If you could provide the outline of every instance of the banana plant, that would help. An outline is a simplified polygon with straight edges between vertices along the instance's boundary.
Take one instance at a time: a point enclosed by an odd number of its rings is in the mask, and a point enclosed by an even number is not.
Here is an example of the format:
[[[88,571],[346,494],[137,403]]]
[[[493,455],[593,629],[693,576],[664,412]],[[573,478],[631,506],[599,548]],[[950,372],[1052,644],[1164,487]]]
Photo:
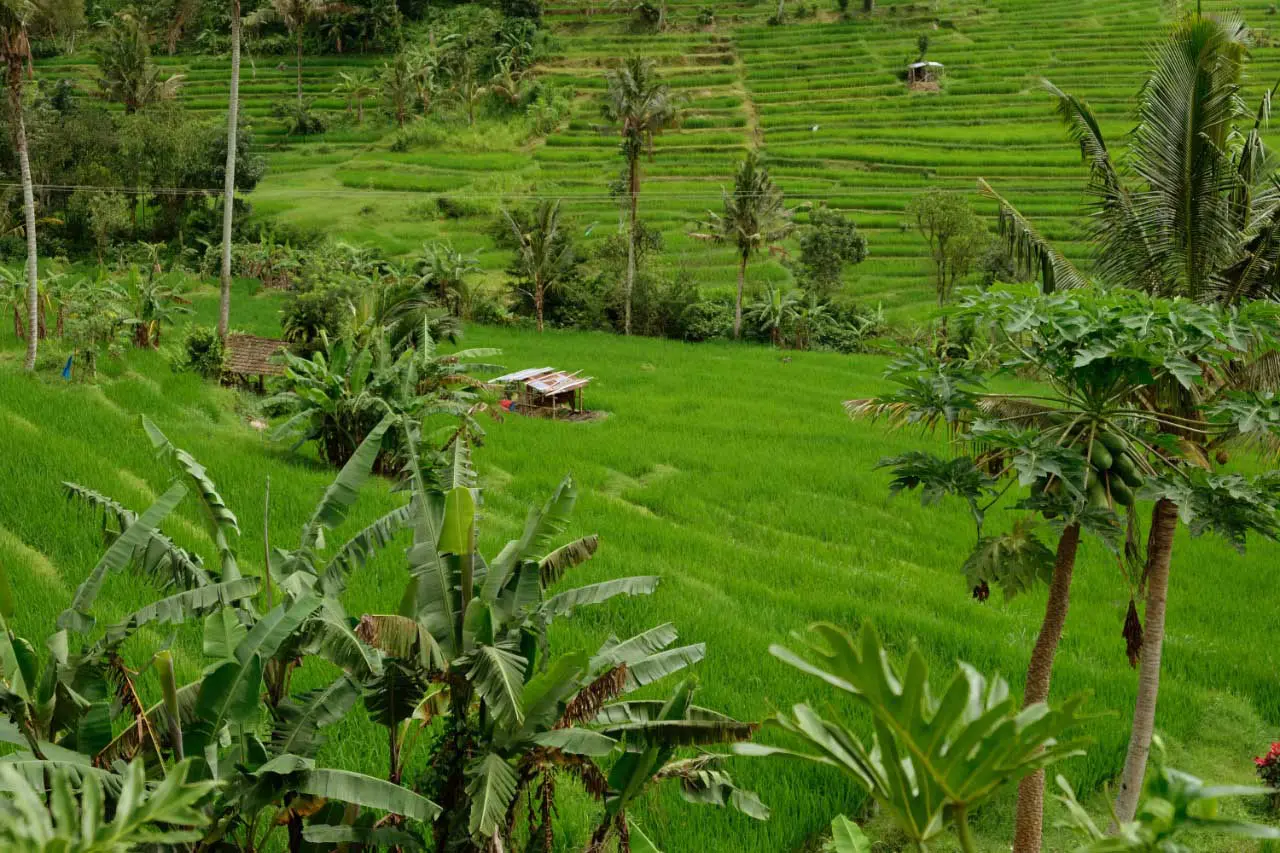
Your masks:
[[[734,746],[739,755],[776,756],[806,760],[837,769],[863,788],[920,851],[927,850],[950,826],[955,828],[962,852],[976,851],[968,816],[1010,784],[1042,768],[1081,753],[1082,740],[1058,738],[1085,719],[1080,715],[1083,697],[1072,698],[1055,709],[1038,703],[1019,710],[1002,678],[988,680],[963,663],[940,695],[930,691],[928,666],[919,650],[911,650],[904,666],[893,666],[875,629],[865,622],[858,641],[836,626],[821,623],[810,629],[819,639],[808,650],[815,663],[777,644],[769,648],[774,657],[854,698],[871,716],[872,736],[867,742],[840,722],[826,718],[804,703],[770,721],[814,751],[802,752],[753,743]]]
[[[256,850],[278,825],[287,827],[290,849],[300,849],[310,833],[318,842],[377,838],[410,845],[414,840],[403,821],[431,822],[440,809],[415,791],[381,779],[314,765],[325,728],[349,713],[361,696],[360,686],[383,674],[383,654],[361,641],[337,597],[347,572],[362,564],[404,526],[408,514],[396,512],[334,549],[327,548],[325,534],[343,522],[367,479],[393,418],[386,418],[373,429],[323,495],[294,548],[271,550],[266,578],[243,575],[237,559],[238,522],[204,467],[148,421],[143,423],[155,448],[176,469],[175,483],[140,516],[94,491],[92,502],[112,518],[108,548],[59,619],[43,669],[32,645],[9,632],[0,606],[0,703],[8,722],[0,726],[0,739],[21,748],[2,762],[41,789],[52,772],[65,772],[79,783],[93,775],[111,798],[122,794],[124,761],[142,761],[152,779],[164,779],[187,759],[192,777],[219,783],[205,810],[209,818],[203,841]],[[145,569],[167,561],[199,566],[199,574],[181,575],[192,584],[99,631],[91,611],[108,576],[133,564]],[[202,618],[205,671],[192,683],[177,684],[171,655],[163,650],[142,670],[128,667],[121,646],[145,626],[176,625]],[[196,495],[219,557],[217,569],[205,568],[159,533],[159,525],[188,493]],[[306,657],[323,657],[341,672],[328,686],[297,696],[289,690],[293,673]],[[153,666],[161,686],[162,701],[146,708],[135,684],[142,671]],[[360,808],[394,814],[397,826],[378,826]]]
[[[551,588],[595,553],[599,540],[592,534],[553,548],[554,540],[564,531],[577,496],[571,477],[564,480],[541,509],[530,512],[521,535],[488,560],[476,548],[480,498],[466,435],[459,435],[449,448],[449,463],[437,477],[419,461],[414,435],[407,430],[407,473],[414,544],[408,552],[409,577],[398,613],[362,616],[357,634],[388,655],[382,676],[366,683],[366,706],[376,721],[388,727],[391,774],[397,780],[422,727],[443,716],[443,734],[432,755],[436,799],[444,809],[435,827],[436,841],[474,850],[516,849],[513,834],[522,793],[539,803],[529,814],[529,850],[552,850],[556,778],[563,773],[575,778],[602,804],[603,816],[590,848],[597,851],[616,829],[622,849],[627,850],[626,810],[652,781],[674,780],[691,801],[731,805],[762,819],[769,812],[753,794],[736,788],[717,754],[675,760],[676,748],[744,740],[756,727],[691,704],[696,684],[689,679],[667,700],[625,701],[625,695],[701,660],[704,645],[675,646],[678,634],[669,623],[624,640],[612,636],[594,653],[552,654],[548,632],[552,622],[618,596],[649,594],[657,587],[658,577],[619,578],[556,592]]]
[[[188,781],[191,761],[178,763],[160,784],[149,787],[141,761],[132,763],[123,772],[122,790],[108,819],[104,791],[97,777],[90,775],[78,780],[64,770],[54,772],[48,795],[43,785],[35,786],[11,767],[0,765],[0,848],[11,853],[114,853],[163,846],[167,849],[199,841],[209,818],[199,806],[216,785],[211,782]],[[56,805],[50,809],[46,796]]]

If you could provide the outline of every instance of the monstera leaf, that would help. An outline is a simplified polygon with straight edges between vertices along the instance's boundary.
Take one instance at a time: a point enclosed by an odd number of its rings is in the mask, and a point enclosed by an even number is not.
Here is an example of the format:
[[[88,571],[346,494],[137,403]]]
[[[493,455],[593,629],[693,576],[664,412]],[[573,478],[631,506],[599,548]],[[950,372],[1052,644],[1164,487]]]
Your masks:
[[[929,689],[927,664],[919,651],[911,651],[903,668],[891,666],[877,632],[867,623],[858,643],[834,625],[818,624],[812,630],[823,640],[809,649],[820,661],[816,665],[777,645],[769,650],[779,659],[858,699],[871,712],[873,735],[869,742],[803,704],[794,706],[790,714],[780,714],[771,722],[814,747],[816,752],[802,753],[756,744],[738,744],[734,750],[742,755],[797,757],[840,769],[870,793],[914,843],[922,846],[954,822],[963,835],[968,834],[967,813],[1007,785],[1043,767],[1079,753],[1080,741],[1059,742],[1058,736],[1080,722],[1081,697],[1072,699],[1056,710],[1039,703],[1019,712],[1004,680],[987,680],[963,663],[938,699]]]

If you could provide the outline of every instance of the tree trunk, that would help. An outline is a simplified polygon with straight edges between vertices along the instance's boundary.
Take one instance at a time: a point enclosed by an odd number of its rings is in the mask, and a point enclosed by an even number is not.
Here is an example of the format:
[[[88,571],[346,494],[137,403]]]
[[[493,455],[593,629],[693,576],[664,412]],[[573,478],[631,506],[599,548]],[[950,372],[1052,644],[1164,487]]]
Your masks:
[[[303,29],[300,22],[296,31],[296,84],[297,106],[300,113],[303,105],[302,76],[302,69]]]
[[[544,312],[545,292],[543,286],[539,284],[535,284],[534,293],[537,332],[542,333],[544,329]]]
[[[747,254],[743,253],[740,258],[738,273],[733,334],[735,340],[741,339],[743,312],[743,304],[745,284],[745,273],[747,265]]]
[[[37,358],[40,320],[38,280],[38,254],[34,194],[22,106],[23,95],[22,68],[20,59],[11,59],[8,71],[8,86],[14,147],[18,155],[22,187],[27,248],[27,263],[26,267],[28,291],[27,296],[28,333],[24,370],[34,371]]]
[[[1169,576],[1173,543],[1178,519],[1176,505],[1162,498],[1153,507],[1146,568],[1146,605],[1138,684],[1130,741],[1114,811],[1120,822],[1132,821],[1135,815],[1153,735],[1158,692]]]
[[[863,5],[863,9],[864,13],[869,13],[873,12],[874,8],[874,0],[864,0]]]
[[[628,183],[630,210],[630,227],[629,231],[627,271],[624,294],[624,335],[630,335],[632,323],[632,301],[636,269],[635,246],[637,237],[638,215],[639,170],[639,152],[636,152],[629,162],[629,178]]]
[[[776,20],[779,25],[783,22],[785,0],[778,0],[776,15]]]
[[[232,277],[232,236],[235,180],[240,64],[240,0],[231,0],[231,77],[228,113],[227,148],[223,203],[222,248],[220,283],[221,287],[217,332],[224,342],[229,332],[229,321]]]
[[[1029,661],[1024,689],[1023,708],[1046,701],[1049,695],[1054,658],[1064,629],[1069,607],[1070,589],[1080,534],[1079,524],[1072,524],[1065,528],[1059,540],[1044,618]],[[1041,769],[1020,781],[1018,792],[1013,853],[1039,853],[1042,841],[1043,811],[1045,772]]]

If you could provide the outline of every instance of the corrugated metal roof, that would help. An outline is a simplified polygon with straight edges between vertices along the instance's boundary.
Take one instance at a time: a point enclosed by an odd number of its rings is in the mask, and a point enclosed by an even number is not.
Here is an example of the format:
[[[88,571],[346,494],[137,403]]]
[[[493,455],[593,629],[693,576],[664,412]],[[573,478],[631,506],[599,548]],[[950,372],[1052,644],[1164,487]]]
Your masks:
[[[526,381],[534,377],[541,376],[544,374],[555,372],[555,368],[551,367],[542,367],[540,368],[528,368],[503,375],[498,377],[492,381],[497,383]]]
[[[541,375],[526,382],[529,388],[544,394],[561,394],[585,386],[591,381],[591,377],[580,376],[580,372],[570,373],[563,371],[557,371],[547,375]]]

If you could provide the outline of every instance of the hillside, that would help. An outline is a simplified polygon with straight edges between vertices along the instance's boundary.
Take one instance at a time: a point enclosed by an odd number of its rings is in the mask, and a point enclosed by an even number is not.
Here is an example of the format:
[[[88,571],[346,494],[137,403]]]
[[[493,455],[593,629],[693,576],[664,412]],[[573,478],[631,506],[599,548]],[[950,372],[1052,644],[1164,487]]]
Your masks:
[[[729,286],[734,280],[733,252],[688,237],[708,208],[719,208],[720,192],[747,146],[761,145],[791,202],[822,202],[851,212],[870,239],[870,257],[849,273],[849,291],[870,306],[880,302],[893,320],[919,320],[933,302],[925,245],[902,213],[910,196],[935,185],[968,192],[985,176],[1071,258],[1082,259],[1081,204],[1084,170],[1039,81],[1044,78],[1090,102],[1114,146],[1131,125],[1133,99],[1143,79],[1147,46],[1172,10],[1157,0],[1104,0],[963,2],[940,0],[932,4],[882,2],[870,19],[858,13],[843,22],[830,10],[777,27],[764,25],[773,3],[717,5],[714,26],[697,25],[698,3],[672,3],[670,31],[654,35],[630,35],[626,16],[601,4],[561,3],[548,5],[554,54],[538,68],[543,83],[571,87],[577,98],[569,124],[546,138],[525,138],[524,128],[481,119],[479,127],[411,132],[407,151],[391,151],[396,134],[376,121],[307,138],[289,138],[269,115],[271,103],[292,91],[291,58],[259,57],[244,67],[243,96],[260,141],[269,154],[270,174],[251,198],[260,219],[293,223],[396,253],[415,251],[426,239],[446,238],[465,251],[479,251],[483,267],[496,275],[505,262],[486,233],[500,205],[556,196],[596,239],[618,222],[618,205],[606,191],[621,169],[616,138],[599,116],[606,64],[633,51],[654,57],[684,102],[682,126],[659,136],[654,156],[644,164],[641,216],[665,233],[665,264],[689,272],[701,286]],[[1213,1],[1205,9],[1242,10],[1257,36],[1247,97],[1252,104],[1280,73],[1280,49],[1270,46],[1275,6],[1258,0],[1230,3]],[[227,86],[222,59],[157,57],[157,61],[188,76],[183,100],[190,106],[221,111]],[[304,89],[319,108],[340,110],[344,102],[331,92],[342,69],[381,66],[381,57],[350,55],[305,58]],[[929,57],[947,68],[941,93],[911,92],[896,76],[914,56],[919,35],[930,36]],[[92,59],[86,54],[42,64],[42,73],[89,77]],[[775,259],[754,264],[748,278],[756,284],[788,277]],[[472,209],[459,219],[443,218],[434,202],[442,194]],[[974,195],[980,209],[994,213],[994,206]]]
[[[766,348],[724,344],[698,345],[588,333],[534,333],[475,328],[466,343],[502,347],[504,366],[551,364],[594,375],[586,403],[609,413],[599,424],[568,424],[514,417],[488,427],[491,437],[477,453],[485,494],[484,544],[489,554],[518,531],[524,512],[572,471],[583,492],[570,533],[599,532],[602,552],[577,579],[586,582],[627,574],[656,573],[663,579],[657,595],[583,611],[558,638],[585,646],[672,620],[686,642],[707,642],[699,702],[751,720],[805,699],[830,702],[766,652],[819,619],[849,626],[872,618],[898,651],[915,642],[936,665],[962,658],[1011,678],[1017,691],[1043,602],[1042,595],[978,604],[966,590],[957,565],[974,532],[961,507],[923,510],[913,496],[890,499],[876,460],[932,441],[845,418],[840,400],[879,388],[879,359],[802,352],[786,360]],[[18,375],[16,341],[0,331],[0,433],[6,437],[0,479],[24,486],[0,490],[0,560],[23,568],[15,575],[20,611],[17,628],[38,638],[93,564],[102,544],[95,517],[64,499],[62,480],[74,480],[142,509],[166,481],[136,420],[144,412],[207,466],[247,532],[261,530],[264,485],[271,478],[271,541],[289,542],[332,476],[321,465],[272,444],[247,424],[254,400],[170,371],[162,354],[133,352],[122,362],[106,360],[100,385],[64,384],[51,369],[32,379]],[[1172,589],[1160,726],[1181,766],[1218,781],[1249,782],[1252,756],[1280,720],[1280,650],[1265,641],[1280,599],[1270,568],[1280,554],[1275,545],[1255,545],[1243,559],[1217,541],[1179,540]],[[1111,555],[1092,541],[1082,547],[1071,620],[1055,673],[1055,695],[1092,690],[1096,748],[1062,768],[1074,784],[1093,791],[1120,768],[1136,681],[1119,634],[1128,592]],[[775,809],[773,819],[761,825],[729,811],[692,807],[669,792],[642,816],[673,853],[791,853],[824,828],[833,813],[858,809],[852,788],[818,768],[738,759],[733,772]],[[345,603],[352,614],[393,609],[405,579],[402,548],[392,545],[350,583]],[[358,711],[344,722],[321,757],[342,766],[384,773],[384,734]],[[235,294],[242,323],[254,332],[275,333],[278,295],[245,285]],[[155,593],[149,584],[121,576],[107,588],[100,619],[116,618]],[[211,546],[190,503],[165,532],[212,560]],[[987,850],[1006,850],[1011,798],[978,816]],[[385,484],[368,489],[344,530],[355,531],[395,503]],[[188,675],[199,669],[199,632],[183,632],[175,655]],[[148,630],[130,655],[141,661],[166,637]],[[195,302],[200,317],[211,318],[216,295],[205,289]],[[249,571],[260,569],[261,554],[240,554]],[[1224,608],[1224,590],[1248,608]],[[323,677],[311,667],[299,690]]]

